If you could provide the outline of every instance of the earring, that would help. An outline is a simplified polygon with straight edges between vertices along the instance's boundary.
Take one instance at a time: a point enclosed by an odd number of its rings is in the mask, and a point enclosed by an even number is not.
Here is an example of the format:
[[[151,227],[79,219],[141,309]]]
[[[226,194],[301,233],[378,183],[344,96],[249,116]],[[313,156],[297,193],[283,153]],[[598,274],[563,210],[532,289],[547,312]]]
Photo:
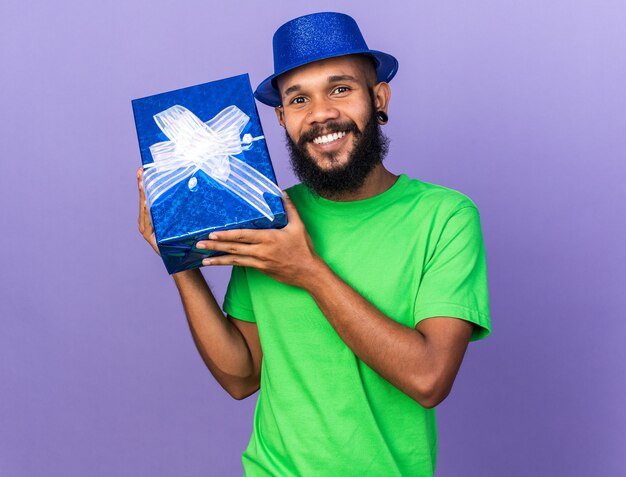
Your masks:
[[[387,114],[383,111],[377,111],[376,116],[377,119],[380,124],[385,124],[387,123],[389,119]]]

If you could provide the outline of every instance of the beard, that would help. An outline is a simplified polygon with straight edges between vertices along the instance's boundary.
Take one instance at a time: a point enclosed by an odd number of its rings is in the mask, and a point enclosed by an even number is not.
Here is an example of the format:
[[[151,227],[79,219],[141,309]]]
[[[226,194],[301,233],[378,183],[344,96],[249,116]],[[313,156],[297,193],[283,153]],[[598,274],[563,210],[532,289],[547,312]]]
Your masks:
[[[382,163],[388,151],[389,140],[382,132],[376,118],[376,110],[372,99],[369,119],[361,132],[353,121],[337,122],[332,121],[324,124],[317,124],[303,134],[296,144],[286,131],[286,142],[290,157],[291,166],[296,176],[317,195],[331,197],[346,193],[354,193],[360,189],[368,176],[376,166]],[[343,131],[353,133],[353,147],[344,166],[325,169],[320,168],[307,149],[307,143],[323,134],[330,134]],[[323,152],[319,154],[334,164],[337,160],[338,152]]]

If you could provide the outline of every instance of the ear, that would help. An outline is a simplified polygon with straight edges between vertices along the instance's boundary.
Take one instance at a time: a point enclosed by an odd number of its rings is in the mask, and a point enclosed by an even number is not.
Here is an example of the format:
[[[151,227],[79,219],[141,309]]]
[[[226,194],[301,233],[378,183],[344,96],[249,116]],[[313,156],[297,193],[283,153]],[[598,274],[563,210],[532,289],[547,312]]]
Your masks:
[[[374,96],[374,100],[375,106],[377,111],[382,111],[386,113],[389,105],[391,91],[388,83],[384,82],[381,82],[376,84],[373,88]]]
[[[281,127],[285,128],[284,117],[284,112],[282,106],[277,106],[279,107],[275,107],[275,112],[279,123]]]

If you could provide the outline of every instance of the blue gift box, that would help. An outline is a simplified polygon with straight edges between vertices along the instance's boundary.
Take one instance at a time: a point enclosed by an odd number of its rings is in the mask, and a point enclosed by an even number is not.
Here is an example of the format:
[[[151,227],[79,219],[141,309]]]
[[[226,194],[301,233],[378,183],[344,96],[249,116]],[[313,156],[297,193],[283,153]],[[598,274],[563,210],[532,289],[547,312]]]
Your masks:
[[[283,227],[288,224],[253,97],[248,74],[233,77],[134,100],[132,104],[144,172],[144,187],[159,251],[169,274],[199,267],[203,258],[222,253],[195,249],[196,242],[205,239],[212,231],[249,228],[263,229]]]

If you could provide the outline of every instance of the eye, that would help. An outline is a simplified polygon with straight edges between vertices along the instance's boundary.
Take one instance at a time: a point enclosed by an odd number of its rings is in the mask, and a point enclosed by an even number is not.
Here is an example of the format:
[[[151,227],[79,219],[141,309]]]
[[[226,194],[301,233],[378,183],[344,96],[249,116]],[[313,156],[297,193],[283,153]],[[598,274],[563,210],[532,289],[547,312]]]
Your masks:
[[[333,93],[340,94],[350,91],[350,88],[346,86],[337,86],[333,91]]]
[[[305,100],[305,98],[301,96],[297,96],[290,101],[290,104],[304,104]]]

